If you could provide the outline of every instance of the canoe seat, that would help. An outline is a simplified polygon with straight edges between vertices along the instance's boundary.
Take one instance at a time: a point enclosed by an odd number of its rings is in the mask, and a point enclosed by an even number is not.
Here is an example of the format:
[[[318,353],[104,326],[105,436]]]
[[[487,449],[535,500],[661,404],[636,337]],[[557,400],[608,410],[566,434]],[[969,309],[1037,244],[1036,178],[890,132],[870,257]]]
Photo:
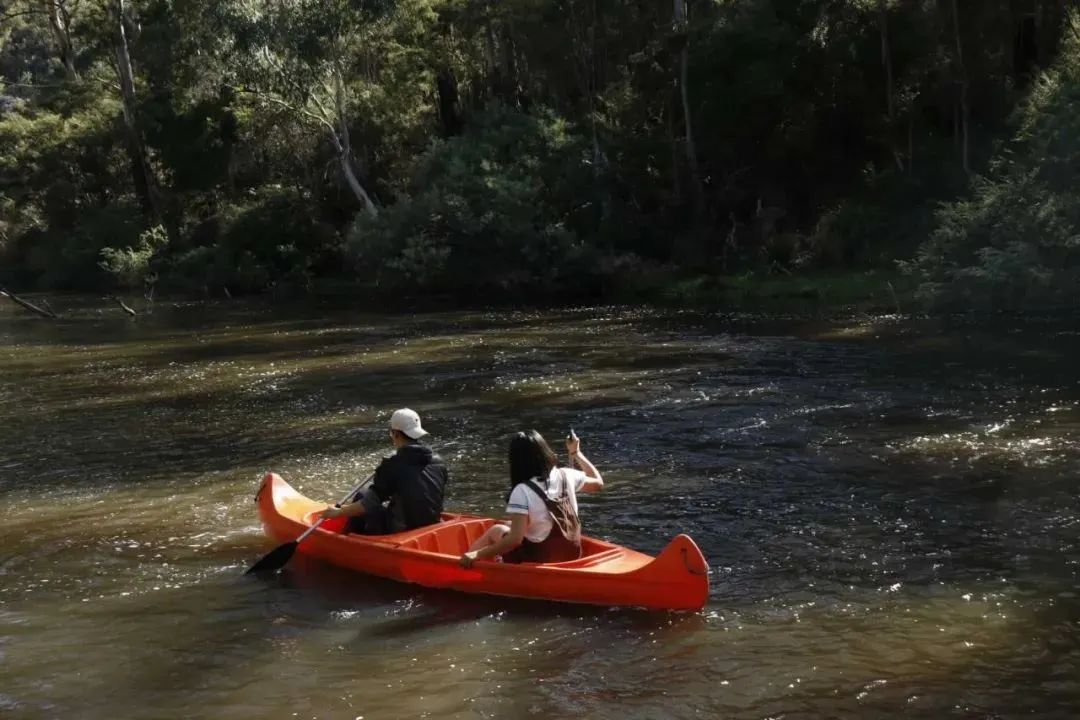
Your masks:
[[[438,525],[401,543],[399,547],[406,549],[458,556],[465,552],[471,544],[492,526],[496,521],[492,519],[477,518],[472,519],[452,521]]]
[[[399,543],[399,547],[405,549],[458,556],[465,552],[472,543],[498,521],[492,519],[480,518],[459,518],[431,527]],[[576,560],[563,563],[551,563],[560,567],[588,567],[607,560],[620,553],[620,549],[608,543],[589,538],[583,538],[583,556]]]
[[[613,548],[592,554],[588,554],[576,560],[547,564],[552,567],[569,568],[579,568],[590,567],[607,561],[623,554],[623,550],[619,548]]]

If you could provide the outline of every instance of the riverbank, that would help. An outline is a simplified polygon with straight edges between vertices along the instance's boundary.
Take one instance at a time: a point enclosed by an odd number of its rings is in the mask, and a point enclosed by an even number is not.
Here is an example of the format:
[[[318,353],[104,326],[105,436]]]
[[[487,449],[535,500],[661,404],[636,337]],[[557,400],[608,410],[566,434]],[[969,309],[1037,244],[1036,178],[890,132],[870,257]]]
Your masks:
[[[616,283],[523,292],[462,296],[458,294],[416,292],[406,288],[384,288],[374,283],[330,278],[317,280],[305,287],[284,285],[274,286],[263,293],[244,297],[284,303],[332,303],[384,312],[456,310],[527,307],[549,309],[586,303],[640,305],[657,307],[815,315],[853,312],[890,313],[912,313],[923,309],[915,297],[916,282],[900,273],[878,270],[801,274],[749,272],[733,276],[692,274],[660,269],[628,276]],[[116,297],[138,312],[154,307],[155,303],[234,300],[227,288],[207,289],[197,294],[159,294],[152,301],[133,293],[116,296],[109,294],[100,295],[119,312],[124,311]],[[87,296],[30,292],[25,297],[55,301],[61,308],[65,297],[82,298]]]
[[[808,314],[853,312],[908,313],[923,310],[915,296],[916,284],[913,279],[894,271],[870,270],[826,273],[795,274],[754,271],[734,276],[688,275],[672,275],[661,280],[625,288],[617,293],[619,301],[642,302],[662,307],[681,307]]]

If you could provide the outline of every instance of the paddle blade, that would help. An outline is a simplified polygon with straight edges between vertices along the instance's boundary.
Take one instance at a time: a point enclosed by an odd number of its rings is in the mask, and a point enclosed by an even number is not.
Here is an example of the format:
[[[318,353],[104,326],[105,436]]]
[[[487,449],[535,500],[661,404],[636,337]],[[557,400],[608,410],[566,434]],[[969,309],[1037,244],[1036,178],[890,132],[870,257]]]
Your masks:
[[[298,546],[298,541],[291,541],[279,546],[262,558],[247,570],[245,574],[256,574],[273,572],[279,570],[287,564],[295,552]]]

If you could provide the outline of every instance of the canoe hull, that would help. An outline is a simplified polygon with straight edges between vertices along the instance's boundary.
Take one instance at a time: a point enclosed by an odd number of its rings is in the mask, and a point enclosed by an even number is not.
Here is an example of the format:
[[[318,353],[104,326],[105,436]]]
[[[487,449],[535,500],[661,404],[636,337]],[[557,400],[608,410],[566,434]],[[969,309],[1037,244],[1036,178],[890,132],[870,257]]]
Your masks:
[[[298,552],[343,568],[428,587],[486,594],[608,606],[631,606],[670,610],[697,610],[703,607],[708,597],[708,567],[699,549],[689,537],[680,534],[655,558],[629,549],[590,538],[583,538],[584,558],[566,563],[516,565],[481,561],[468,570],[457,564],[461,553],[496,521],[473,516],[444,513],[442,523],[411,531],[383,536],[342,535],[339,521],[328,521],[300,545]],[[326,505],[302,496],[279,476],[271,473],[266,476],[255,499],[266,534],[278,542],[293,540],[314,522]]]

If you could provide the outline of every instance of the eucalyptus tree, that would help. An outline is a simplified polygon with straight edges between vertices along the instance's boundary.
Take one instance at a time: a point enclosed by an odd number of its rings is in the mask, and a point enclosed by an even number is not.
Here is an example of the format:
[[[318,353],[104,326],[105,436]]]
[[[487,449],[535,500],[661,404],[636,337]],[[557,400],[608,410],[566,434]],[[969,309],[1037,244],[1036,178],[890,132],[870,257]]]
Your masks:
[[[252,95],[264,105],[282,110],[297,120],[319,129],[332,144],[344,181],[368,215],[378,215],[379,209],[358,168],[350,126],[350,112],[354,102],[350,80],[361,71],[366,30],[391,8],[388,2],[351,2],[347,0],[289,0],[275,3],[236,3],[231,20],[237,66],[236,87],[239,91]]]

